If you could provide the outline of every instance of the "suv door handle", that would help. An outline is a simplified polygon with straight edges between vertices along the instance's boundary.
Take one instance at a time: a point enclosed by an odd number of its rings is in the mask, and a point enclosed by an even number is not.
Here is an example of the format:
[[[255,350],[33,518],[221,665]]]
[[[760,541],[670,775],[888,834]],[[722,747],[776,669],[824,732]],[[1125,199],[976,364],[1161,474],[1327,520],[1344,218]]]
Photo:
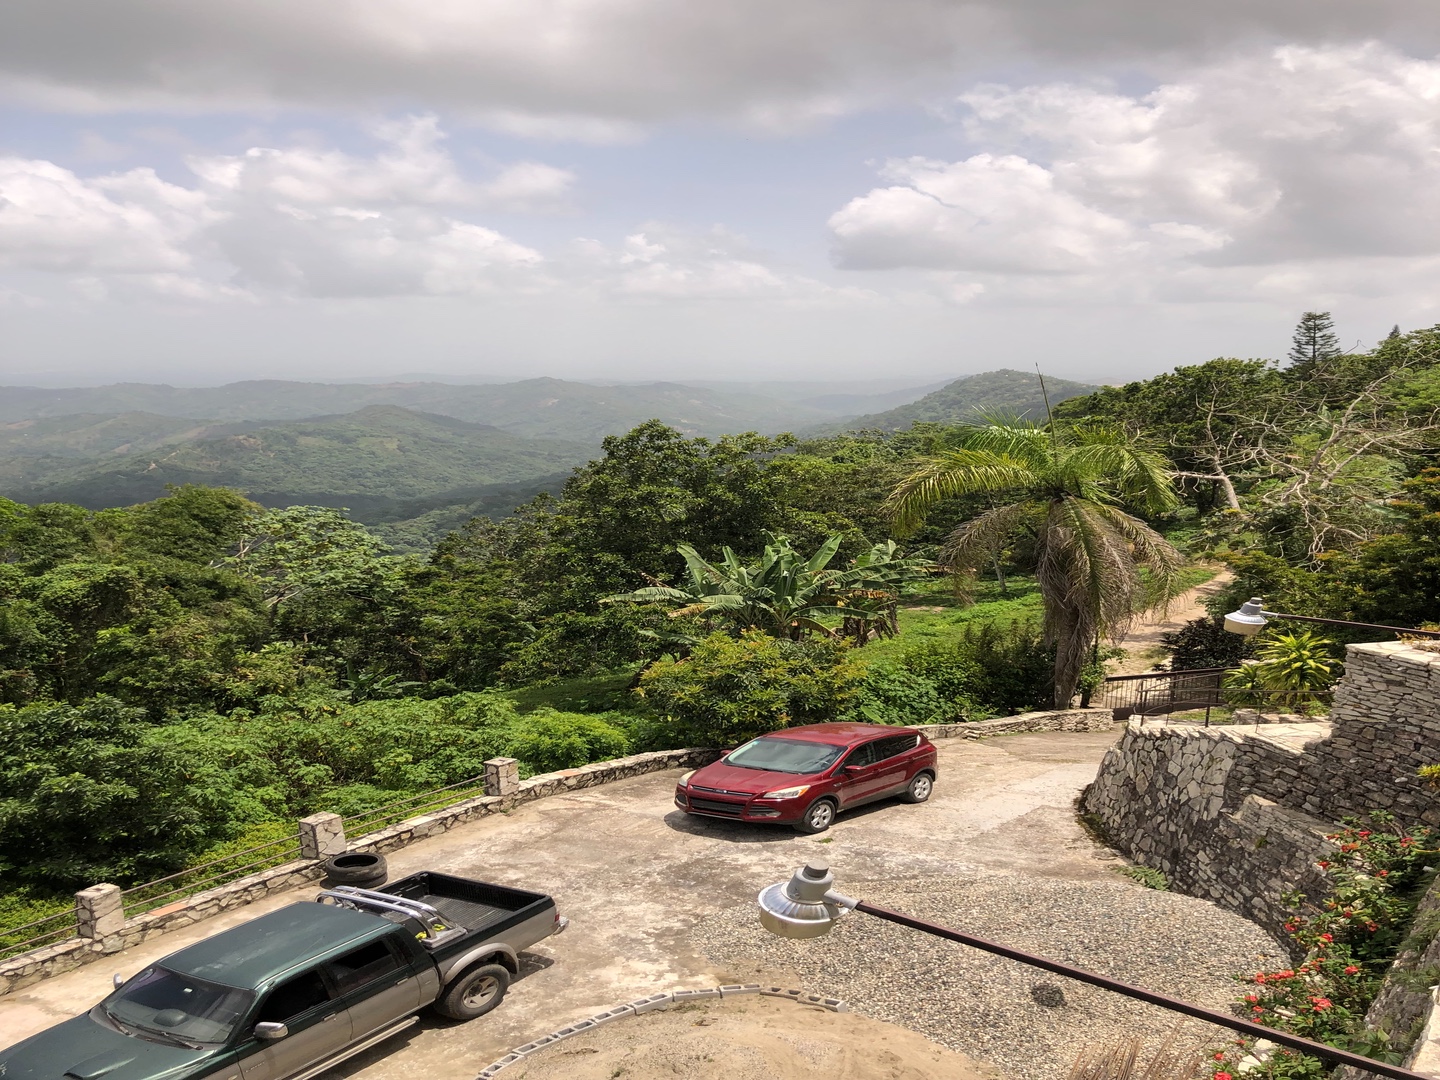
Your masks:
[[[400,986],[405,984],[410,981],[410,976],[405,976],[395,981],[396,982],[392,985],[396,986]]]
[[[340,1013],[336,1012],[328,1015],[322,1018],[321,1023],[328,1022],[335,1019]]]

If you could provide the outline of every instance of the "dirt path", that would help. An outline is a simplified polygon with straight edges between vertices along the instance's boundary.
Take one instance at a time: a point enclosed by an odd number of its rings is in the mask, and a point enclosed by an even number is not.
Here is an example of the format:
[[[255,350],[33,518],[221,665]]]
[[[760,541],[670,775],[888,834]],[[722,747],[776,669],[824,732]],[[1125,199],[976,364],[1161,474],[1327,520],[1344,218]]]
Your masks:
[[[1230,570],[1221,570],[1211,580],[1175,597],[1164,614],[1155,614],[1138,619],[1130,631],[1119,643],[1129,655],[1110,664],[1110,674],[1115,675],[1144,673],[1153,670],[1156,664],[1164,659],[1166,654],[1161,642],[1161,635],[1179,630],[1186,622],[1203,617],[1208,613],[1203,602],[1235,578]]]

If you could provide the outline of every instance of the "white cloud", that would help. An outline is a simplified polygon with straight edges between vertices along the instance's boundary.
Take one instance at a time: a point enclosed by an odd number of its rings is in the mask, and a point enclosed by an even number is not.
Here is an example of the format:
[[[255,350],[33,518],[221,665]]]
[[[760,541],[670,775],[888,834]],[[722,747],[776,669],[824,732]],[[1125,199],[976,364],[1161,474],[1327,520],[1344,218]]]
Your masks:
[[[187,246],[211,217],[204,195],[160,180],[151,169],[140,169],[87,181],[51,162],[0,157],[0,263],[19,268],[72,272],[103,271],[123,273],[182,270],[191,263]]]
[[[1318,260],[1370,259],[1425,260],[1440,254],[1440,62],[1411,59],[1374,44],[1320,48],[1283,47],[1200,67],[1146,94],[1128,95],[1100,86],[1056,83],[1017,88],[983,85],[960,98],[964,129],[986,152],[952,163],[910,159],[888,162],[880,175],[891,183],[852,200],[830,218],[837,262],[841,267],[943,269],[1005,275],[1011,295],[1062,290],[1136,298],[1163,294],[1165,275],[1181,275],[1191,299],[1313,284],[1312,276],[1284,268]],[[1022,275],[1064,275],[1048,283],[1022,283]]]
[[[866,302],[876,299],[875,294],[859,288],[835,287],[778,265],[773,257],[754,248],[745,238],[718,226],[701,233],[690,233],[659,223],[649,223],[640,231],[629,235],[613,249],[593,240],[576,241],[566,264],[572,282],[613,299],[656,302],[700,300],[719,301],[761,301],[803,306]]]
[[[1147,0],[977,0],[962,4],[947,0],[740,0],[706,4],[685,0],[440,0],[422,5],[394,0],[340,0],[328,5],[178,0],[9,0],[0,48],[0,84],[13,98],[84,110],[292,105],[390,109],[402,102],[461,112],[516,130],[552,137],[627,138],[638,125],[681,116],[723,116],[778,129],[993,71],[1027,58],[1066,64],[1111,63],[1165,65],[1257,40],[1334,41],[1365,34],[1398,40],[1415,49],[1440,48],[1440,14],[1429,0],[1214,0],[1204,4],[1160,4]]]

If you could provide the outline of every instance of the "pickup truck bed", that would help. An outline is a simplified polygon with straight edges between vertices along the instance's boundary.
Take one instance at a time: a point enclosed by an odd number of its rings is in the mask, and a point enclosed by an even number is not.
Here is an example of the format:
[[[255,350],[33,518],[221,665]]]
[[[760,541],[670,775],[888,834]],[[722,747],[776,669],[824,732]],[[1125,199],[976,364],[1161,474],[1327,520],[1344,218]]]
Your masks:
[[[434,908],[448,926],[465,928],[472,936],[490,932],[512,918],[522,921],[554,903],[544,894],[504,887],[434,872],[421,872],[392,883],[374,891],[418,902]]]

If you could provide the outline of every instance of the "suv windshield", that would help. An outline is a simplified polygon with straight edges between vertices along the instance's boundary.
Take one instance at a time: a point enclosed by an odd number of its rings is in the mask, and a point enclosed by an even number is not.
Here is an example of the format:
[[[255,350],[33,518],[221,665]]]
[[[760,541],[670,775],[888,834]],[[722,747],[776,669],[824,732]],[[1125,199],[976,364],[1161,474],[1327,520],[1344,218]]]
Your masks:
[[[105,1001],[99,1007],[114,1024],[132,1034],[195,1046],[223,1045],[251,1006],[252,992],[208,982],[157,967],[145,970]]]
[[[725,764],[760,770],[799,774],[819,772],[829,767],[844,753],[845,747],[774,737],[762,737],[743,745],[730,753],[724,760]]]

